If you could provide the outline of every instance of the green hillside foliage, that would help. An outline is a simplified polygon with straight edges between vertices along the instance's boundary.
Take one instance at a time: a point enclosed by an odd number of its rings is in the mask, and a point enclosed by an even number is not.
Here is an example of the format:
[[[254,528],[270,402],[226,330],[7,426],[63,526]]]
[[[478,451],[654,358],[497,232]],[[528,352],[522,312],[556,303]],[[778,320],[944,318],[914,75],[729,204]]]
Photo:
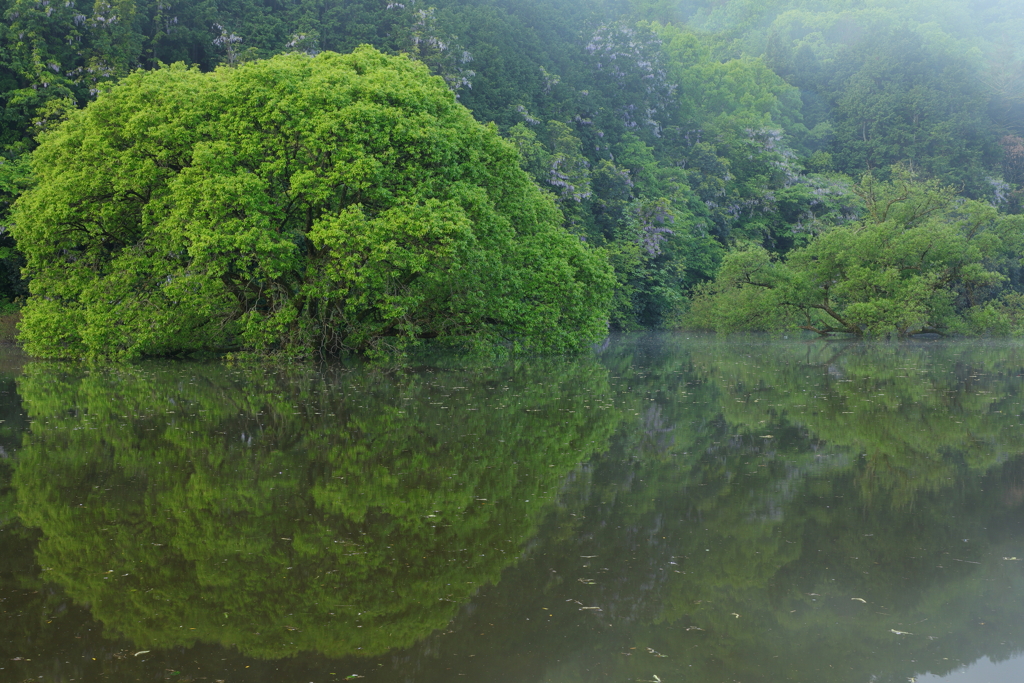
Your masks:
[[[27,347],[42,355],[138,356],[227,348],[255,350],[384,350],[436,336],[553,350],[577,347],[603,330],[699,325],[690,308],[697,289],[714,280],[729,255],[759,253],[780,263],[830,231],[863,222],[865,206],[856,189],[868,173],[875,182],[899,182],[908,170],[923,185],[991,206],[1002,216],[1018,214],[1024,202],[1024,22],[1011,0],[920,2],[845,0],[584,0],[305,1],[295,4],[208,1],[59,3],[48,0],[0,0],[0,101],[2,108],[0,183],[0,296],[13,307],[26,302],[26,279],[50,281],[34,286],[22,332]],[[491,185],[529,194],[509,218],[511,271],[433,251],[403,268],[422,268],[415,291],[391,291],[360,265],[367,252],[349,243],[332,245],[351,265],[344,284],[322,279],[304,294],[308,273],[281,278],[283,257],[302,269],[317,246],[301,247],[290,257],[256,251],[241,258],[231,293],[208,271],[189,266],[197,303],[169,322],[154,287],[171,274],[118,267],[119,284],[91,275],[96,290],[131,291],[133,296],[86,303],[83,279],[28,254],[41,244],[59,250],[52,237],[22,238],[55,219],[39,215],[28,199],[20,215],[9,207],[26,190],[48,204],[74,201],[54,149],[79,126],[100,126],[99,114],[78,114],[93,101],[108,112],[107,131],[119,126],[132,88],[164,88],[188,105],[194,83],[216,83],[239,99],[256,81],[301,78],[287,72],[281,53],[365,55],[363,45],[418,61],[440,80],[429,86],[441,102],[441,82],[479,123],[490,124],[520,152],[487,152]],[[424,215],[409,220],[447,234],[489,234],[488,221],[470,210],[460,186],[445,175],[443,191],[389,187],[396,203],[415,203]],[[189,140],[149,129],[152,144],[211,150],[193,166],[236,163],[207,143],[254,144],[247,153],[265,154],[275,136],[251,125],[261,104],[247,99],[232,134],[188,129]],[[1020,259],[1010,248],[982,301],[1012,318],[1022,291]],[[376,207],[364,207],[362,217],[318,199],[306,204],[352,234],[372,235]],[[195,229],[219,231],[214,213],[236,211],[231,193],[211,195],[190,219]],[[1014,324],[933,317],[928,322],[944,333],[1014,330]],[[305,102],[311,126],[342,125],[323,91]],[[472,297],[473,278],[487,278],[484,299],[512,296],[493,310]],[[391,146],[404,158],[392,124],[380,120],[379,151]],[[516,162],[549,199],[509,182]],[[353,323],[363,309],[346,287],[366,288],[373,314]],[[762,329],[764,320],[730,316],[736,329]],[[386,62],[415,82],[427,76],[400,61]],[[559,228],[530,245],[531,222]],[[859,334],[915,328],[854,323]],[[133,111],[160,118],[160,105],[139,99]],[[120,239],[106,246],[112,263],[128,256]],[[438,133],[453,150],[466,147],[456,136]],[[557,266],[530,265],[538,254],[550,255]],[[296,240],[287,225],[269,242]],[[475,131],[449,97],[452,116]],[[387,167],[393,180],[412,167]],[[131,330],[111,337],[104,324]],[[336,64],[337,57],[317,57],[312,64]],[[510,303],[523,290],[537,299]],[[283,195],[270,193],[258,200],[277,203]],[[75,291],[49,292],[57,281]],[[99,198],[80,198],[101,212]],[[95,307],[124,309],[113,317]],[[782,316],[770,328],[791,326]]]

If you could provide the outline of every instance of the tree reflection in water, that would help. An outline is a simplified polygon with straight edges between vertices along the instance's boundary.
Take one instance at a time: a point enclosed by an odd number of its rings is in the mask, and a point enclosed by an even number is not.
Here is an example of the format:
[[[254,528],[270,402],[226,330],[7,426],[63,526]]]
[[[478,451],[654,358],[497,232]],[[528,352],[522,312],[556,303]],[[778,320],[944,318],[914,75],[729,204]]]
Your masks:
[[[140,650],[216,642],[260,658],[279,658],[308,650],[336,657],[355,653],[371,655],[406,646],[447,625],[459,605],[519,558],[536,527],[537,516],[576,464],[604,450],[617,420],[582,407],[608,393],[607,371],[590,359],[576,362],[536,361],[483,370],[384,374],[355,372],[330,375],[295,370],[231,369],[220,366],[151,365],[102,371],[70,371],[46,364],[29,366],[18,385],[34,425],[25,442],[14,479],[22,521],[43,531],[36,555],[47,579],[58,583],[112,632],[127,636]]]

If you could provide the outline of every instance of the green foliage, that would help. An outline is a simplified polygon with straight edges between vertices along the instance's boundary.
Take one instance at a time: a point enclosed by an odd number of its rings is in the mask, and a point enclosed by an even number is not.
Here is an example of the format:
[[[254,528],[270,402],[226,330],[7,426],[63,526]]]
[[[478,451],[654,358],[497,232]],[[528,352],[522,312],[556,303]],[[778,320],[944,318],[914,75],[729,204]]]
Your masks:
[[[785,259],[775,259],[760,246],[728,254],[714,284],[705,288],[692,310],[692,323],[718,330],[798,327],[824,334],[834,333],[906,336],[920,332],[967,331],[974,325],[989,329],[1013,324],[1011,317],[997,324],[998,308],[991,304],[984,308],[1007,277],[997,270],[999,261],[1019,259],[1019,225],[1015,219],[1000,219],[994,207],[979,202],[958,200],[952,189],[932,181],[919,183],[907,171],[898,171],[896,181],[882,182],[867,174],[857,189],[868,210],[863,220],[830,228],[807,245],[791,252]]]
[[[362,47],[350,56],[325,53],[313,58],[297,53],[204,74],[179,66],[133,74],[45,138],[32,156],[36,183],[16,204],[14,234],[27,258],[33,296],[25,309],[21,335],[28,351],[39,356],[134,357],[236,347],[301,354],[401,347],[420,338],[437,338],[462,344],[502,342],[521,348],[559,350],[576,348],[602,335],[611,282],[603,256],[560,229],[560,213],[519,168],[515,149],[479,123],[419,64]]]
[[[621,329],[653,328],[671,326],[678,323],[686,309],[689,290],[703,278],[710,276],[717,269],[721,251],[719,244],[709,237],[689,234],[684,220],[672,210],[670,202],[639,197],[626,207],[621,226],[615,240],[609,248],[613,265],[619,280],[611,321]]]
[[[508,138],[519,149],[522,166],[540,186],[552,192],[570,230],[580,232],[583,227],[579,225],[583,215],[581,204],[592,196],[590,164],[582,152],[582,143],[569,126],[559,121],[550,121],[536,132],[522,123],[517,124],[509,130]]]
[[[804,152],[827,151],[833,154],[837,169],[855,176],[869,170],[878,173],[900,161],[927,175],[963,188],[973,198],[992,196],[991,177],[999,173],[995,142],[999,131],[1016,130],[1020,125],[1020,66],[1006,46],[1019,41],[1019,27],[1006,21],[1012,2],[992,2],[983,10],[958,1],[929,4],[888,2],[806,2],[794,0],[755,4],[739,0],[723,3],[693,2],[689,25],[722,32],[735,52],[758,57],[800,91],[804,129],[786,127],[800,139]]]
[[[1015,50],[1023,38],[1014,1],[996,0],[975,6],[962,0],[921,1],[807,0],[629,0],[499,0],[439,0],[431,4],[361,0],[296,3],[110,0],[85,7],[31,0],[0,0],[0,147],[11,160],[34,148],[36,139],[135,69],[182,62],[208,72],[218,65],[239,65],[285,53],[348,52],[361,45],[418,60],[443,81],[480,122],[492,122],[520,148],[524,169],[554,197],[564,227],[590,246],[607,248],[616,276],[591,290],[614,287],[613,327],[673,325],[696,285],[713,277],[722,251],[759,246],[778,257],[805,245],[820,231],[859,217],[851,179],[867,172],[884,181],[895,163],[1015,214],[1024,206],[1019,135],[1024,134],[1024,65]],[[351,336],[352,314],[323,342],[325,327],[338,327],[320,290],[297,295],[303,310],[293,313],[281,309],[282,291],[298,292],[303,276],[281,283],[278,263],[267,265],[273,292],[229,297],[247,311],[246,321],[225,312],[214,291],[200,294],[219,321],[215,330],[183,322],[174,332],[190,348],[283,347],[396,347],[416,336],[474,337],[458,313],[439,331],[423,324],[439,311],[423,312],[416,295],[383,289],[391,301],[373,329]],[[494,322],[482,336],[514,344],[545,330],[588,327],[572,333],[542,334],[537,348],[571,348],[597,333],[592,320],[547,312],[538,325],[509,310],[481,312],[480,301],[463,303]],[[662,204],[675,218],[672,238],[654,264],[637,245],[629,206],[639,202]],[[0,295],[8,304],[25,293],[13,275],[23,257],[3,252]],[[423,204],[432,239],[455,239],[459,222],[437,223],[438,213]],[[427,260],[404,267],[443,271],[464,257],[432,251]],[[168,353],[162,341],[131,341],[113,354]],[[79,343],[59,325],[49,326],[55,349]],[[154,286],[144,277],[117,285],[130,290]],[[972,315],[973,327],[1001,328],[988,317]],[[111,342],[101,333],[75,353]],[[320,247],[297,245],[301,262]],[[0,199],[0,223],[8,221],[5,198]],[[341,232],[359,230],[354,214]],[[1021,275],[1004,270],[1017,290]],[[382,284],[371,276],[356,289]],[[532,291],[534,281],[512,284]],[[577,309],[595,305],[576,298]]]
[[[125,75],[136,66],[143,40],[136,27],[137,6],[134,0],[98,1],[90,8],[80,8],[73,2],[53,3],[30,0],[10,0],[0,5],[5,22],[0,31],[0,72],[7,76],[2,93],[5,123],[12,124],[0,138],[0,145],[14,145],[21,142],[27,127],[44,125],[51,120],[60,120],[75,104],[87,101],[103,86]]]
[[[974,197],[988,195],[984,158],[994,152],[994,140],[985,113],[982,86],[970,64],[964,57],[935,47],[927,48],[920,36],[904,29],[879,33],[840,56],[829,78],[833,79],[832,94],[835,137],[833,144],[837,168],[852,174],[903,162],[929,176],[967,188]]]
[[[0,154],[0,308],[17,308],[17,302],[28,294],[27,283],[22,277],[21,270],[25,263],[22,254],[18,249],[9,231],[10,226],[8,220],[10,206],[18,195],[28,184],[28,168],[27,157],[23,155],[7,158]]]
[[[671,58],[669,67],[672,80],[676,84],[682,110],[680,116],[696,125],[707,126],[724,125],[758,127],[774,125],[792,129],[801,119],[799,92],[769,69],[762,60],[747,57],[718,61],[708,38],[694,32],[669,25],[660,28],[660,34],[665,43],[665,54]]]

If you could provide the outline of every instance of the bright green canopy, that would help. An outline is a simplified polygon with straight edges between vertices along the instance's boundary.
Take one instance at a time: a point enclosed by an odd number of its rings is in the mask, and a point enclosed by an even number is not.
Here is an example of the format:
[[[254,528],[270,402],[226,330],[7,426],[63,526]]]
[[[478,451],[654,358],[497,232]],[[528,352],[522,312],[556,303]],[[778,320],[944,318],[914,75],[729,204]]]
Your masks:
[[[129,357],[232,348],[300,354],[401,347],[416,339],[441,338],[472,344],[498,342],[524,348],[559,350],[576,348],[604,334],[612,281],[605,256],[562,230],[560,212],[519,166],[518,153],[491,128],[480,124],[422,64],[364,47],[350,54],[289,55],[205,73],[179,65],[130,75],[43,139],[32,158],[36,184],[16,203],[14,233],[27,258],[32,296],[23,313],[22,340],[31,354],[50,357]]]

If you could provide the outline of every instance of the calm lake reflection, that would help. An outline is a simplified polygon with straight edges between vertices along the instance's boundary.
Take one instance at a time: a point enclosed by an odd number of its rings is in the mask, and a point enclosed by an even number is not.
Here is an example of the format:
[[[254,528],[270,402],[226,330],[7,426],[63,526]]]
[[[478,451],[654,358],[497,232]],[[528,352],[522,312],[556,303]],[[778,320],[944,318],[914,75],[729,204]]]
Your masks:
[[[923,342],[897,345],[731,339],[666,334],[615,338],[593,356],[487,364],[437,359],[409,369],[258,367],[162,362],[107,368],[24,361],[11,349],[0,355],[0,681],[334,681],[556,683],[645,681],[715,683],[1020,680],[1024,673],[1024,572],[1024,344],[1004,342]]]

